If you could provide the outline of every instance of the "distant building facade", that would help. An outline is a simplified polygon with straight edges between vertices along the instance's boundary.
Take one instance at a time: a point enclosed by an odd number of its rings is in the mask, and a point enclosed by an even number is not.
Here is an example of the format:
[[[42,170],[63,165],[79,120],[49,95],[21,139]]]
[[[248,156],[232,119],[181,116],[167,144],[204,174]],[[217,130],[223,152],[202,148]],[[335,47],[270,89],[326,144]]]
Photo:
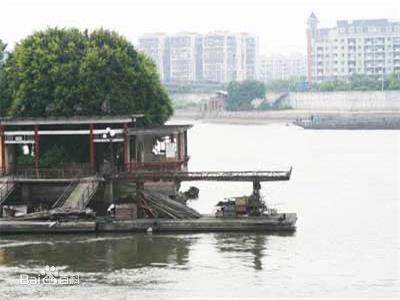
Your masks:
[[[203,36],[203,42],[202,46],[203,52],[203,79],[207,81],[218,82],[226,82],[236,80],[243,80],[242,57],[242,46],[240,37],[238,35],[227,32],[212,32]]]
[[[169,37],[170,53],[170,80],[176,82],[192,82],[197,80],[197,53],[198,49],[197,47],[198,43],[197,40],[201,37],[196,33],[180,33]]]
[[[145,34],[139,37],[138,46],[140,50],[144,52],[147,56],[151,58],[156,65],[158,72],[159,70],[160,79],[163,81],[169,81],[169,41],[165,33],[154,33],[152,34]]]
[[[241,33],[242,55],[242,66],[244,74],[243,75],[244,79],[251,80],[255,80],[259,78],[259,41],[258,36],[247,34],[249,33]]]
[[[259,46],[258,37],[247,33],[215,32],[212,32],[202,35],[195,33],[181,33],[169,36],[162,34],[145,34],[139,38],[139,48],[155,62],[164,82],[195,82],[193,81],[222,83],[234,80],[239,81],[247,79],[257,79],[259,76]]]
[[[359,20],[349,21],[337,21],[336,27],[330,28],[318,28],[319,20],[313,12],[307,20],[307,78],[309,82],[320,82],[325,80],[340,79],[347,79],[353,74],[363,74],[380,78],[385,75],[400,72],[400,21],[392,21],[385,19]]]
[[[305,55],[298,53],[294,53],[286,56],[282,55],[276,55],[264,56],[261,58],[259,79],[265,82],[273,80],[286,80],[292,78],[301,78],[306,76],[307,70],[307,60]]]

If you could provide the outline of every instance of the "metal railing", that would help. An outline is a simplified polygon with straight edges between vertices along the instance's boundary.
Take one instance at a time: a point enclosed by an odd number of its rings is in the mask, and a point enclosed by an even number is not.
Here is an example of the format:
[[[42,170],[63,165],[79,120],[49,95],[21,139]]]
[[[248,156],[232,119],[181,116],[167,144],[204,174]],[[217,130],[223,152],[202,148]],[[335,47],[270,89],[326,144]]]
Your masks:
[[[88,176],[93,175],[90,168],[66,168],[62,169],[44,168],[17,168],[13,176],[23,178],[51,179],[58,178],[62,179],[63,178],[79,178]]]
[[[54,203],[51,209],[61,207],[65,202],[71,194],[74,189],[77,185],[77,183],[76,181],[72,181],[64,190],[63,192]]]
[[[257,182],[272,181],[284,181],[289,180],[292,172],[292,167],[288,170],[260,171],[196,171],[192,172],[178,171],[167,171],[161,172],[147,171],[149,170],[116,174],[115,179],[124,178],[128,178],[134,180],[156,180],[185,181],[231,181],[246,182],[244,181],[252,182],[259,181]]]
[[[13,190],[15,186],[15,183],[8,180],[6,181],[1,183],[0,192],[0,204],[1,204],[6,200],[8,196]]]
[[[189,158],[188,156],[186,159],[182,160],[164,160],[148,162],[131,162],[127,164],[124,165],[122,169],[121,169],[117,171],[124,172],[148,171],[157,171],[161,172],[170,171],[182,171],[185,166],[186,168]]]

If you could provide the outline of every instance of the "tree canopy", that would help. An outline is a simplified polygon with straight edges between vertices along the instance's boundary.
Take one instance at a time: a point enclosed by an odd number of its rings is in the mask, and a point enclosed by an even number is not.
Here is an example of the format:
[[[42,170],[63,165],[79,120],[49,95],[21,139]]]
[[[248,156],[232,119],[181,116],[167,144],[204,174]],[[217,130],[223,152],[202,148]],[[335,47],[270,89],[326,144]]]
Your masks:
[[[5,54],[5,49],[7,45],[0,39],[0,65],[2,64]]]
[[[4,41],[0,40],[0,98],[1,96],[1,91],[4,90],[4,78],[3,74],[4,74],[3,70],[3,66],[5,57],[5,50],[7,45],[2,42]],[[1,101],[0,103],[0,112],[1,110]]]
[[[4,65],[4,85],[0,92],[2,115],[39,117],[54,116],[95,115],[112,115],[142,113],[146,115],[144,122],[148,124],[163,124],[173,113],[171,101],[166,91],[161,84],[155,65],[150,59],[137,51],[131,43],[115,32],[101,29],[92,32],[69,29],[50,28],[45,31],[36,32],[19,42],[8,56]]]
[[[261,99],[265,98],[266,89],[264,83],[259,81],[251,80],[239,82],[234,81],[230,82],[228,86],[228,92],[227,109],[233,111],[244,111],[253,109],[252,102],[253,100],[258,98]]]
[[[320,83],[316,83],[312,85],[312,90],[315,91],[372,91],[376,90],[378,91],[383,89],[386,90],[400,90],[400,78],[399,74],[391,74],[384,77],[383,80],[380,78],[375,78],[362,74],[353,74],[347,81],[341,80],[327,81]]]

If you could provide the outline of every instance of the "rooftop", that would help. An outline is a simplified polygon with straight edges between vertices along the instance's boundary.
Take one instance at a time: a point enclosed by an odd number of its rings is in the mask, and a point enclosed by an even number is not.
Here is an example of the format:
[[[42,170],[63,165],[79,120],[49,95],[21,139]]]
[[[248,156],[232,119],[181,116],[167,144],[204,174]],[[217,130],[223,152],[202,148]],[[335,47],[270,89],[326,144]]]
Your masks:
[[[84,116],[62,117],[28,118],[14,118],[6,117],[0,118],[0,125],[11,125],[15,126],[32,125],[66,125],[89,124],[119,124],[136,122],[136,119],[145,116],[142,114],[133,114],[131,115],[107,116]]]

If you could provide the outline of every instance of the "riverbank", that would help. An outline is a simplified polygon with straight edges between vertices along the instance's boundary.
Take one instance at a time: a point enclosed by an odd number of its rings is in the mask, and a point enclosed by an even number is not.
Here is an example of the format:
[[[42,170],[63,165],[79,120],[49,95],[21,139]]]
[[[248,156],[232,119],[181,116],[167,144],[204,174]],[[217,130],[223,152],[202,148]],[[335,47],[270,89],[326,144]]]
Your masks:
[[[391,116],[400,116],[400,111],[371,111],[367,112],[363,111],[322,111],[300,110],[290,110],[268,111],[254,111],[232,112],[221,112],[214,114],[203,115],[200,111],[182,110],[177,110],[174,115],[171,121],[175,121],[179,122],[180,120],[191,121],[200,121],[206,123],[240,124],[247,124],[251,125],[264,124],[276,124],[274,123],[289,124],[301,119],[309,119],[311,116],[316,114],[324,116],[335,114],[345,115],[350,117],[354,116],[367,118],[369,117],[373,118]]]

